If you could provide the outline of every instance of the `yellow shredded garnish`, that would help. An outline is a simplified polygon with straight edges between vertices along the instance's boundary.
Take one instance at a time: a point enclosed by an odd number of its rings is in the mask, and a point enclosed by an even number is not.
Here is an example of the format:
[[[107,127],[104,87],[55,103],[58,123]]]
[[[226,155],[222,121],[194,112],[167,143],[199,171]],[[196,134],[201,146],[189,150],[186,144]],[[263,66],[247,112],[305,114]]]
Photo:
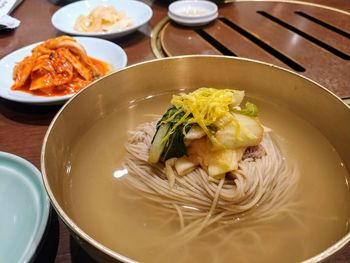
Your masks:
[[[168,134],[168,136],[180,125],[184,122],[187,117],[192,113],[192,117],[188,119],[188,123],[197,123],[207,135],[210,140],[214,143],[216,142],[215,136],[209,131],[208,127],[220,119],[226,117],[237,124],[237,129],[240,128],[238,122],[230,112],[230,108],[236,106],[240,103],[235,95],[242,94],[242,91],[227,89],[201,88],[193,92],[186,94],[174,95],[170,103],[186,114],[175,124],[172,130]]]

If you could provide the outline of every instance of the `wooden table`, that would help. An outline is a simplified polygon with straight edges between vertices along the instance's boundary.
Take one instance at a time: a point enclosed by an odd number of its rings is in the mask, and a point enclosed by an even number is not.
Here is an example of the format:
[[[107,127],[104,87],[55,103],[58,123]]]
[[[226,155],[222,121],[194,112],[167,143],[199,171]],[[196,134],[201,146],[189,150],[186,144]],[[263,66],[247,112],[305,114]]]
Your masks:
[[[48,125],[60,106],[35,106],[22,104],[0,99],[0,150],[18,155],[28,160],[40,169],[40,154],[42,141]],[[24,0],[22,4],[11,14],[22,21],[21,25],[17,30],[0,33],[0,59],[18,48],[59,35],[51,23],[51,15],[62,5],[67,4],[51,0]],[[93,262],[91,258],[87,255],[71,237],[66,227],[52,210],[50,222],[40,250],[36,262]],[[157,2],[147,2],[152,8],[154,14],[150,22],[139,31],[130,35],[114,41],[124,49],[127,54],[129,65],[139,62],[150,60],[155,58],[150,45],[150,32],[166,15],[168,2],[164,1]],[[309,0],[308,2],[330,5],[335,8],[350,11],[350,2],[346,0]],[[347,84],[339,88],[332,88],[339,96],[346,97],[350,95],[350,88]],[[350,246],[337,258],[334,262],[350,262]],[[252,54],[247,46],[243,53]],[[219,7],[224,13],[228,5]],[[350,71],[349,67],[348,76]]]

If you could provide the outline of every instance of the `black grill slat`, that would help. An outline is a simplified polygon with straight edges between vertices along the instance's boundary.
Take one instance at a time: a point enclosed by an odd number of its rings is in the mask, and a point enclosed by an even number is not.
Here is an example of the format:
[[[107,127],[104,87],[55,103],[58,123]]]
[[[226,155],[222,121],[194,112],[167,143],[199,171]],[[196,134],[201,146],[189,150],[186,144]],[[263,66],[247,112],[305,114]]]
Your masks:
[[[219,19],[228,26],[242,35],[263,49],[294,70],[298,72],[304,72],[306,69],[288,57],[286,56],[276,49],[272,47],[263,41],[244,29],[240,27],[228,19],[224,17],[220,17]]]
[[[294,13],[307,19],[328,29],[336,33],[349,39],[350,39],[350,33],[348,33],[339,28],[329,24],[317,18],[307,14],[301,11],[295,11]]]
[[[214,38],[202,29],[200,28],[194,29],[194,31],[205,40],[208,42],[220,52],[224,55],[229,56],[236,56],[236,54],[235,54],[221,43]]]
[[[264,11],[257,11],[257,13],[268,19],[289,30],[299,35],[309,41],[315,44],[333,54],[345,60],[350,60],[350,56],[341,51],[337,49],[306,33],[287,23],[271,15]]]

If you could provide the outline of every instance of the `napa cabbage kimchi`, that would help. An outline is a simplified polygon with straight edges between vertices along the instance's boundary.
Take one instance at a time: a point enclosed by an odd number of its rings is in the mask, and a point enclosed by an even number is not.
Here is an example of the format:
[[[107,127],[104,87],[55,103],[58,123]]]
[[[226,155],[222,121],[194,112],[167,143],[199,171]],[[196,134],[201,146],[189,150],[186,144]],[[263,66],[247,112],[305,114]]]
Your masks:
[[[76,93],[94,80],[104,75],[110,71],[110,67],[108,63],[89,57],[82,45],[77,42],[74,38],[67,36],[60,36],[60,37],[49,39],[33,49],[31,55],[24,58],[21,62],[17,63],[14,69],[13,76],[14,83],[11,89],[27,92],[37,95],[48,96],[55,96]]]

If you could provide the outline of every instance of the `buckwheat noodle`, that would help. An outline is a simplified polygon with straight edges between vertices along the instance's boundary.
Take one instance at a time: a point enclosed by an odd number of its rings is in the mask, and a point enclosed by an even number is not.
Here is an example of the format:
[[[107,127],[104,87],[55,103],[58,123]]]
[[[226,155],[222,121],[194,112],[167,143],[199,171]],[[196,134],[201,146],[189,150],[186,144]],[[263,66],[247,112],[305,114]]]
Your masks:
[[[209,177],[205,170],[198,168],[185,176],[175,176],[175,184],[170,188],[163,164],[151,165],[147,162],[149,149],[153,136],[156,131],[156,122],[142,123],[133,131],[129,132],[126,147],[125,165],[128,171],[127,183],[138,190],[157,207],[169,213],[177,213],[179,220],[180,230],[177,235],[189,240],[197,236],[210,225],[225,226],[239,222],[250,224],[271,219],[277,215],[290,209],[290,201],[296,187],[298,179],[298,171],[291,166],[287,164],[278,146],[270,132],[266,132],[261,143],[267,154],[257,159],[250,158],[242,160],[239,164],[239,169],[234,172],[233,179],[224,178],[219,180]]]

